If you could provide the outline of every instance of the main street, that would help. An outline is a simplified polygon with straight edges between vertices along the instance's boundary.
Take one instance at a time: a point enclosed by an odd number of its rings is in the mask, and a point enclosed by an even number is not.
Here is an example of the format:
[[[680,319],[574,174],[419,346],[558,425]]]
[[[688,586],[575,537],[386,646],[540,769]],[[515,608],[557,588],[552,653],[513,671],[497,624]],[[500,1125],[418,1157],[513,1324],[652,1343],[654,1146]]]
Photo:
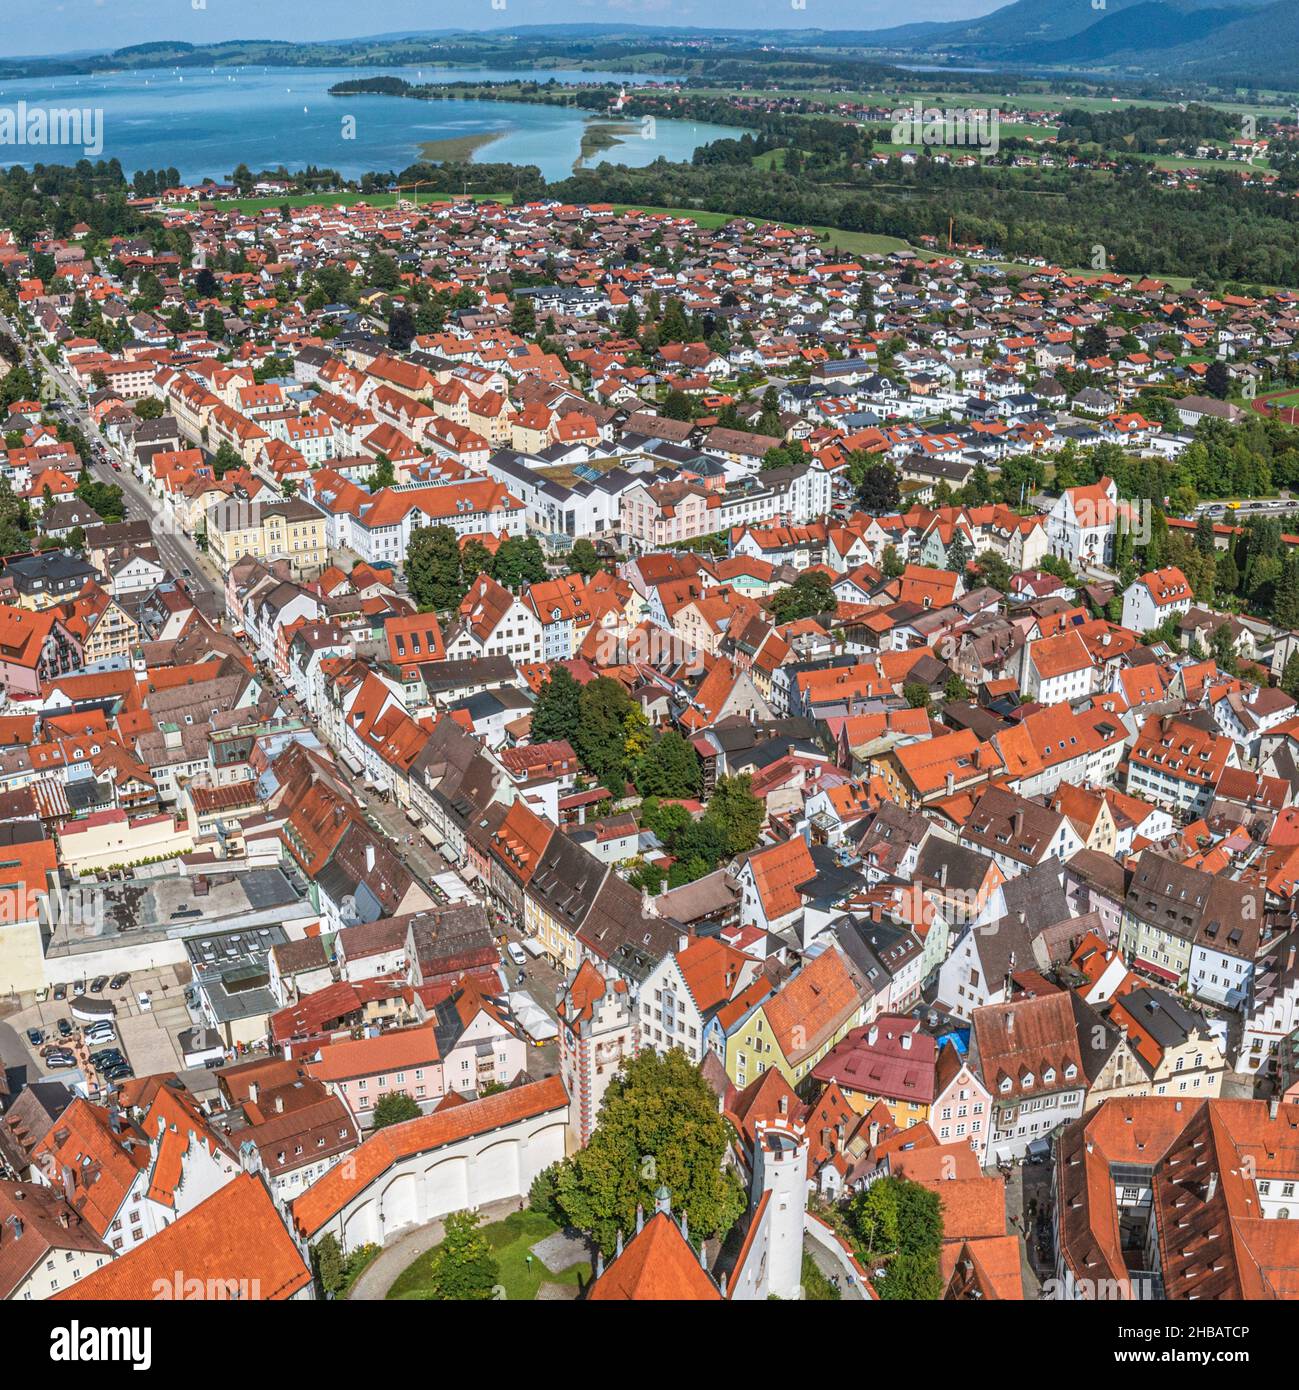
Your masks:
[[[60,402],[66,406],[65,423],[81,428],[91,448],[91,456],[83,461],[95,481],[118,486],[123,491],[127,520],[148,519],[156,548],[172,576],[183,581],[203,615],[214,621],[221,616],[224,604],[221,581],[210,561],[200,552],[192,539],[179,530],[148,492],[136,470],[136,460],[105,439],[89,411],[86,400],[78,385],[56,364],[35,353],[25,333],[1,314],[0,324],[21,347],[28,370],[38,370],[55,388]]]

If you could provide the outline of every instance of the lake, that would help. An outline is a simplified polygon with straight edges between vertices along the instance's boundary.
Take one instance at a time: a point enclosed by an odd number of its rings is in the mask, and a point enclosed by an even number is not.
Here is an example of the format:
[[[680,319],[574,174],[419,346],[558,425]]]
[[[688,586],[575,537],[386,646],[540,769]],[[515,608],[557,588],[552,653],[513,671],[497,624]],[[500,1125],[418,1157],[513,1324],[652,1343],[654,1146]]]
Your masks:
[[[423,68],[255,68],[237,69],[163,69],[0,83],[0,108],[64,107],[102,111],[103,158],[118,158],[129,178],[136,170],[175,166],[184,182],[226,178],[241,161],[255,172],[282,166],[293,172],[310,165],[332,168],[353,179],[368,171],[400,171],[421,157],[423,143],[499,132],[499,137],[477,147],[477,161],[536,164],[548,180],[567,178],[579,153],[585,116],[577,110],[515,102],[473,101],[422,101],[389,96],[328,96],[328,88],[343,80],[397,74],[415,83],[542,80],[595,84],[636,80],[629,75],[609,72]],[[588,163],[607,161],[643,166],[661,156],[674,161],[688,159],[699,144],[740,134],[733,128],[693,122],[659,120],[648,138],[629,132],[617,146],[591,156]],[[30,147],[0,143],[0,164],[73,163],[84,151],[74,146]],[[354,120],[353,138],[345,138],[347,116]]]

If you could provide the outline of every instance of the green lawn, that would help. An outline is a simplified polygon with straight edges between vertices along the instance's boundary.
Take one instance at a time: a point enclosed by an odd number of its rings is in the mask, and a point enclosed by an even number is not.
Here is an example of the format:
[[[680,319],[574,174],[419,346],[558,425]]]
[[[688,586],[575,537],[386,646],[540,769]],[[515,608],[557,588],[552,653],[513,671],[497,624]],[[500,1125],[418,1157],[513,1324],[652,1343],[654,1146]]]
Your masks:
[[[507,1299],[513,1301],[533,1301],[543,1282],[577,1285],[589,1283],[592,1277],[590,1262],[582,1261],[561,1273],[552,1273],[534,1256],[529,1266],[530,1247],[561,1229],[541,1212],[523,1211],[481,1228],[493,1250],[499,1266],[499,1277]],[[430,1251],[421,1256],[399,1275],[385,1297],[390,1300],[420,1300],[429,1298],[425,1280],[434,1251]]]

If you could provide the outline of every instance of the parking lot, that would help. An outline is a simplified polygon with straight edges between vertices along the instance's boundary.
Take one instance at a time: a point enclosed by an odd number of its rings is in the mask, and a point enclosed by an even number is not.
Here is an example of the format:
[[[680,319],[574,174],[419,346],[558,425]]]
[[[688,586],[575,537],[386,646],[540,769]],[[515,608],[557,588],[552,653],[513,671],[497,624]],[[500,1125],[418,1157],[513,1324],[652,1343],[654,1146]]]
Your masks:
[[[136,1076],[181,1069],[184,1063],[177,1050],[175,1035],[190,1024],[183,983],[178,980],[176,967],[169,966],[126,975],[117,989],[92,990],[93,980],[84,981],[86,1000],[111,1002],[115,1042],[88,1044],[83,1031],[92,1025],[73,1017],[70,1004],[76,993],[73,986],[64,987],[61,1000],[52,988],[44,1000],[23,995],[20,1008],[5,1018],[26,1051],[29,1074],[32,1079],[66,1079],[79,1069],[93,1088],[100,1080],[89,1056],[106,1046],[121,1050]],[[64,1045],[77,1061],[75,1067],[50,1066],[41,1051],[51,1043]],[[33,1028],[44,1035],[44,1044],[35,1046],[28,1035]],[[58,1028],[63,1019],[71,1031],[64,1037]],[[140,993],[148,995],[149,1008],[140,1005]]]

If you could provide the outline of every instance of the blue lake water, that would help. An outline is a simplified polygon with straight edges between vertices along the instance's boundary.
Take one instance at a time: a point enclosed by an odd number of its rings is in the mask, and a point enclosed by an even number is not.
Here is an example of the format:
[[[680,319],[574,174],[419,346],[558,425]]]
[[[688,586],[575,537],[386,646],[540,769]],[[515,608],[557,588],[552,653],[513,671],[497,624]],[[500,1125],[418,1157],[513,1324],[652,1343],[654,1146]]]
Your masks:
[[[367,171],[400,171],[420,157],[422,142],[500,130],[502,136],[477,150],[476,160],[539,165],[546,179],[566,178],[579,154],[584,114],[574,109],[494,101],[420,101],[388,96],[330,96],[327,89],[343,80],[396,74],[414,82],[545,80],[600,83],[633,80],[620,73],[422,68],[259,68],[167,69],[0,82],[0,106],[86,108],[102,111],[103,158],[118,158],[129,178],[136,170],[175,166],[184,181],[226,178],[241,161],[254,170],[322,166],[354,179]],[[687,160],[698,145],[740,133],[731,127],[660,119],[644,139],[640,130],[592,159],[642,166],[660,157]],[[79,147],[34,148],[0,144],[0,164],[72,163],[84,153]],[[354,119],[354,138],[345,138],[348,116]]]

